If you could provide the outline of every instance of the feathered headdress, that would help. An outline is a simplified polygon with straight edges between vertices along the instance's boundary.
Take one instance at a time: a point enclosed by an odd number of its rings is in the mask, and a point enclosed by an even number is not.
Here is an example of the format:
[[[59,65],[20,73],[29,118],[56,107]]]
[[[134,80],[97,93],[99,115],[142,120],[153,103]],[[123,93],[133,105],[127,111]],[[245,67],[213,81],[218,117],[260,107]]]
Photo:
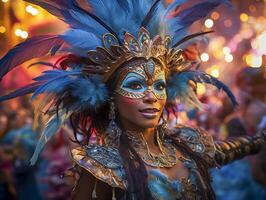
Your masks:
[[[14,68],[25,62],[34,58],[50,55],[65,54],[63,61],[65,68],[45,71],[39,76],[34,79],[35,82],[7,95],[0,97],[0,101],[6,100],[28,94],[33,93],[32,99],[41,94],[47,94],[36,110],[41,110],[48,104],[52,107],[56,107],[58,112],[54,112],[48,119],[30,163],[35,163],[40,152],[45,144],[57,131],[64,122],[74,113],[81,113],[87,110],[96,109],[105,104],[108,99],[108,93],[105,83],[121,64],[136,57],[157,58],[168,70],[167,87],[168,103],[174,102],[178,99],[196,105],[198,101],[190,83],[191,81],[211,84],[225,91],[229,96],[234,104],[237,104],[234,96],[224,84],[206,73],[190,70],[190,64],[183,55],[183,51],[178,48],[182,43],[192,38],[208,33],[209,32],[198,33],[187,36],[187,30],[192,23],[204,17],[213,9],[223,3],[229,3],[229,0],[211,0],[196,4],[192,7],[176,12],[186,0],[174,0],[167,6],[163,0],[37,0],[24,0],[40,6],[69,25],[69,29],[61,35],[46,35],[33,37],[19,44],[9,51],[0,61],[0,79]],[[68,99],[67,106],[57,104],[63,99]]]

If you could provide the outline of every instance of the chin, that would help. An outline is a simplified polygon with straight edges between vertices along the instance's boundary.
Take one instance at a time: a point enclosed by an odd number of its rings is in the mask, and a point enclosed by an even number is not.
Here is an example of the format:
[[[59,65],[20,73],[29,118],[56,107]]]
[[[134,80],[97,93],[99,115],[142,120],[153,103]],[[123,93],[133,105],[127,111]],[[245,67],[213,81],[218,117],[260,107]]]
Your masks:
[[[144,129],[150,128],[154,128],[158,125],[158,121],[146,121],[148,122],[143,121],[140,125],[139,123],[138,126]]]

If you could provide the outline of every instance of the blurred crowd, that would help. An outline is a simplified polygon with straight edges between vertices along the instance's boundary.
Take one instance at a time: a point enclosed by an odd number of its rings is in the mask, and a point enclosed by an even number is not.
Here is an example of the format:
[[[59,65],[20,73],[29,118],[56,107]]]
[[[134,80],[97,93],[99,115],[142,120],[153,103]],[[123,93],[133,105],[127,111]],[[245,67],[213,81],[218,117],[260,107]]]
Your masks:
[[[54,200],[69,199],[73,185],[74,185],[73,181],[64,176],[68,169],[72,167],[71,159],[68,155],[69,147],[69,138],[65,130],[61,130],[46,147],[38,163],[34,166],[30,166],[29,162],[34,150],[41,131],[39,129],[33,130],[32,126],[33,118],[33,105],[30,104],[29,98],[25,97],[0,104],[0,200],[42,200],[49,199]]]

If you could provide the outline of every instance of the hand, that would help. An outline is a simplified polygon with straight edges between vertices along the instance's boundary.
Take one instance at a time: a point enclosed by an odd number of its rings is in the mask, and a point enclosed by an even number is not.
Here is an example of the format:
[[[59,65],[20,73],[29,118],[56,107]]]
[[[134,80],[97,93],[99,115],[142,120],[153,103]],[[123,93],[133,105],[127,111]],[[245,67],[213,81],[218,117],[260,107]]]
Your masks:
[[[265,140],[266,140],[266,128],[262,128],[264,129],[261,129],[255,134],[261,137]]]

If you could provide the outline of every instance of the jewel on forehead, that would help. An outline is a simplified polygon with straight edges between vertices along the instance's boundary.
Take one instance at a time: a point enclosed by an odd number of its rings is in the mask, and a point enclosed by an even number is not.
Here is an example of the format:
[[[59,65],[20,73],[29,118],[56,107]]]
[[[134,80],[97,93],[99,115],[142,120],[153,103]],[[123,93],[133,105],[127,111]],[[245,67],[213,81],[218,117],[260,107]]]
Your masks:
[[[155,62],[153,60],[149,60],[144,67],[145,69],[145,71],[148,77],[153,77],[155,70]]]

